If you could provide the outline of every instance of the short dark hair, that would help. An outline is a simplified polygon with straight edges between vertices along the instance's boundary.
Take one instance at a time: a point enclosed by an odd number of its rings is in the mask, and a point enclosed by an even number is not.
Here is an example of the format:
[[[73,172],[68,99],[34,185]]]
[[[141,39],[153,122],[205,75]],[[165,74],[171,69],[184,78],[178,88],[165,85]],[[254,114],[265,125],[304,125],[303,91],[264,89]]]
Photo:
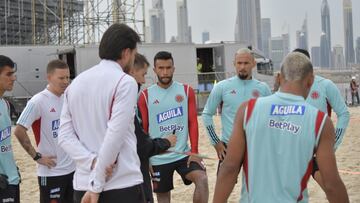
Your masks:
[[[293,52],[296,52],[301,53],[305,55],[310,59],[310,55],[308,51],[304,49],[298,48],[294,49]]]
[[[69,68],[68,64],[63,61],[59,59],[55,59],[55,60],[50,61],[47,66],[47,72],[48,74],[54,72],[56,68],[57,69],[69,69]]]
[[[0,74],[5,66],[9,66],[9,67],[13,68],[15,67],[15,63],[8,57],[3,55],[0,55]]]
[[[154,57],[154,67],[156,64],[156,60],[166,60],[171,59],[173,64],[174,64],[174,61],[171,53],[166,51],[161,51],[157,53]]]
[[[128,48],[132,50],[136,48],[137,47],[137,43],[140,43],[140,38],[138,34],[131,28],[128,26],[124,24],[116,24],[118,23],[111,25],[104,33],[100,42],[99,49],[99,56],[101,59],[105,59],[115,61],[122,58],[121,57],[122,51]]]
[[[148,61],[144,55],[137,53],[135,56],[134,64],[134,68],[138,70],[144,68],[146,64],[147,67],[148,66],[150,65]]]

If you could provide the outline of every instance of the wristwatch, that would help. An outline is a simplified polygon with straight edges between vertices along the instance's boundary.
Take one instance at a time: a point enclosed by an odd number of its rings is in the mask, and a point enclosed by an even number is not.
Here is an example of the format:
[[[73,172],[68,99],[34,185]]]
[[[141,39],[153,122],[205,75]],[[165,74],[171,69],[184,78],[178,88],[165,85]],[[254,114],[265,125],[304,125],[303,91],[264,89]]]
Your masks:
[[[38,159],[42,158],[42,154],[38,152],[36,152],[36,154],[34,158],[32,159],[35,161],[40,160]]]

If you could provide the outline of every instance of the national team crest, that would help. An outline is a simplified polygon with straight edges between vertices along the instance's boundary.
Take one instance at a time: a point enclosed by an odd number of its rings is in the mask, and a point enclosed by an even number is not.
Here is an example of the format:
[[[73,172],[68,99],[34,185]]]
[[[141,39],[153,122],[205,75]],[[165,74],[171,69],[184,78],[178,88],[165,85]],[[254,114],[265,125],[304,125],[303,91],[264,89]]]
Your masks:
[[[185,98],[181,95],[176,95],[175,98],[176,102],[181,103],[184,99]]]
[[[311,98],[315,100],[319,98],[320,96],[318,92],[317,91],[313,91],[311,94]]]
[[[260,96],[260,94],[258,90],[253,90],[252,95],[252,96],[256,98]]]

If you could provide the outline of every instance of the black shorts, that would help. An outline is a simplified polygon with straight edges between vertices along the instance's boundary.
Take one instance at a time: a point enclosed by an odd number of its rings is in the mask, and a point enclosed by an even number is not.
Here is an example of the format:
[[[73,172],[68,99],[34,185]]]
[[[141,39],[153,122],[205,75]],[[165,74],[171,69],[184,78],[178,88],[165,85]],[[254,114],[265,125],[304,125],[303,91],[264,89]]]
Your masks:
[[[19,185],[8,185],[6,189],[0,189],[0,201],[1,203],[3,202],[16,203],[20,203],[20,196]]]
[[[101,192],[99,198],[99,203],[146,203],[142,185],[136,185],[131,187],[120,189],[109,190]],[[81,200],[85,193],[85,191],[74,191],[74,203],[81,203]]]
[[[38,181],[40,193],[40,203],[72,203],[73,201],[73,185],[72,183],[74,172],[69,174],[60,176],[48,177],[38,177]]]
[[[176,169],[177,172],[181,177],[185,185],[190,185],[192,182],[184,177],[188,174],[188,173],[196,170],[200,170],[204,171],[204,170],[199,164],[195,162],[191,162],[189,168],[187,167],[187,163],[189,156],[187,156],[187,157],[171,163],[160,165],[156,165],[152,166],[153,168],[154,174],[152,174],[153,190],[156,193],[163,193],[168,192],[174,188],[173,183],[173,174]]]

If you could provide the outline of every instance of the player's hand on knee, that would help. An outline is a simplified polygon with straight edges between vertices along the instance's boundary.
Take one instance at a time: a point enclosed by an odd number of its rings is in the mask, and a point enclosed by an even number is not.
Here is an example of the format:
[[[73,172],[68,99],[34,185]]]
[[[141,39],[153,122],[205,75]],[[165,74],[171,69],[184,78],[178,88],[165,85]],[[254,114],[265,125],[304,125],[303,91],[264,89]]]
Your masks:
[[[192,162],[196,162],[197,163],[204,169],[205,169],[205,164],[202,159],[202,158],[195,156],[191,156],[193,155],[189,156],[187,163],[187,167],[189,168],[190,167],[190,163]]]
[[[81,201],[81,203],[97,203],[99,198],[99,193],[95,193],[93,192],[87,191],[83,197]]]
[[[219,160],[223,161],[225,157],[226,153],[226,148],[224,144],[222,143],[224,142],[220,142],[218,143],[214,146],[216,150]]]
[[[55,163],[56,156],[42,156],[41,158],[37,160],[37,163],[43,165],[47,166],[50,169],[56,166],[56,161]]]
[[[173,135],[170,135],[164,138],[166,139],[170,142],[171,146],[172,147],[176,145],[177,140],[177,136],[175,134],[171,134]]]

